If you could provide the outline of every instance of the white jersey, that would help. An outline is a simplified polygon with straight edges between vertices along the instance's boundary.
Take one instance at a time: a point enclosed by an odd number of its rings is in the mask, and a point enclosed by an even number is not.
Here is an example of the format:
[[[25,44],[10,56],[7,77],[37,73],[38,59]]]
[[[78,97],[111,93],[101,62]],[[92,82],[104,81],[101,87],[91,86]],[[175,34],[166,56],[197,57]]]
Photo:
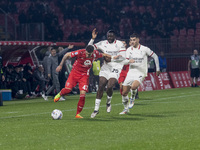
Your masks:
[[[101,41],[95,44],[94,45],[95,49],[99,49],[103,51],[101,52],[108,54],[112,56],[122,55],[125,59],[126,49],[124,45],[121,41],[117,40],[116,40],[112,43],[110,43],[106,40],[103,41]],[[124,64],[123,63],[111,62],[106,62],[104,61],[103,67],[102,65],[99,75],[105,77],[108,81],[110,78],[114,78],[118,79],[122,68]],[[92,45],[94,41],[94,40],[91,39],[88,45]]]
[[[125,57],[125,53],[126,49],[124,45],[121,41],[117,40],[116,40],[112,43],[110,43],[106,40],[102,41],[101,41],[95,44],[94,45],[96,49],[99,49],[103,51],[103,53],[104,53],[108,54],[112,56],[123,55],[121,56]],[[111,66],[120,65],[115,62],[111,62],[107,63],[105,62],[103,63]]]
[[[143,75],[145,77],[147,76],[148,68],[148,56],[151,56],[155,53],[147,47],[142,45],[139,45],[138,48],[134,48],[133,46],[129,47],[126,52],[126,58],[129,59],[134,59],[135,62],[130,64],[129,69],[130,72]]]

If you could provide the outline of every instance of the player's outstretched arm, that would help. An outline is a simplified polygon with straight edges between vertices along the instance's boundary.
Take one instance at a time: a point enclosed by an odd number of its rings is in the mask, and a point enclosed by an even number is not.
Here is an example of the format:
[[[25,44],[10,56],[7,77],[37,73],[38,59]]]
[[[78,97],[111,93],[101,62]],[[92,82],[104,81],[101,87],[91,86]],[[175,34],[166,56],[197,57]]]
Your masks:
[[[120,55],[119,55],[112,57],[111,61],[124,64],[125,65],[129,64],[130,63],[134,63],[135,62],[134,59],[129,59],[131,60],[126,59]]]
[[[93,45],[94,41],[97,36],[98,32],[96,32],[96,27],[94,30],[93,28],[92,34],[92,38],[89,42],[88,45]]]
[[[98,32],[96,32],[96,28],[94,28],[92,32],[92,38],[93,40],[96,39]]]
[[[59,65],[58,67],[57,65],[56,72],[60,72],[62,69],[62,67],[64,63],[67,59],[71,58],[71,52],[67,53],[66,53],[62,59],[62,60]]]
[[[156,75],[159,76],[161,72],[160,71],[159,61],[158,57],[154,52],[153,55],[150,57],[154,58],[155,63],[156,67]]]

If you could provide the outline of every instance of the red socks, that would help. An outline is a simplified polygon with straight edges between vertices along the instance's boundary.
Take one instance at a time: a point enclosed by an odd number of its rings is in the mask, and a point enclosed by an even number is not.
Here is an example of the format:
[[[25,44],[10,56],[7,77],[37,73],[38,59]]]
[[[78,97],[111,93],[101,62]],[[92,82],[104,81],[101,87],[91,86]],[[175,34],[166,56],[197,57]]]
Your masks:
[[[85,94],[81,94],[80,97],[77,107],[77,114],[79,114],[82,110],[84,106],[85,102]]]
[[[60,95],[66,95],[71,92],[71,89],[69,89],[63,88],[60,93]]]

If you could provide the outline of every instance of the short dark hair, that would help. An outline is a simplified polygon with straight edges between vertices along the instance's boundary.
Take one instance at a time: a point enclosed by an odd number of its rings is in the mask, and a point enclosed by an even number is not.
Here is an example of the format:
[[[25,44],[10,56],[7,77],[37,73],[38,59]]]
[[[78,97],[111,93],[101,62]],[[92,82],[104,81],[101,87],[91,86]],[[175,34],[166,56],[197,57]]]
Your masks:
[[[94,46],[90,45],[89,44],[86,48],[86,50],[88,53],[92,53],[94,50]]]
[[[113,33],[115,36],[116,34],[114,30],[110,30],[106,33],[108,34],[109,33]]]
[[[133,37],[139,38],[139,35],[136,33],[134,33],[130,35],[130,38],[135,38]]]

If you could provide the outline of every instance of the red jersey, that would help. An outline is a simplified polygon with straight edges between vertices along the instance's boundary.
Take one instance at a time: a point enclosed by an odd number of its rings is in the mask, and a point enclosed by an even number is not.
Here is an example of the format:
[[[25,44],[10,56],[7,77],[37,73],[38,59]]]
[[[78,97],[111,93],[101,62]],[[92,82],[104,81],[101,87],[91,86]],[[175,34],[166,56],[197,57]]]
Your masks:
[[[92,65],[93,61],[99,58],[103,57],[103,54],[99,52],[96,50],[94,50],[92,55],[90,56],[92,57],[86,58],[86,50],[84,49],[80,49],[82,50],[79,50],[71,52],[71,57],[73,57],[71,58],[76,57],[76,60],[74,64],[73,63],[72,71],[74,71],[78,73],[78,74],[85,75],[89,75],[90,67],[91,69]]]

